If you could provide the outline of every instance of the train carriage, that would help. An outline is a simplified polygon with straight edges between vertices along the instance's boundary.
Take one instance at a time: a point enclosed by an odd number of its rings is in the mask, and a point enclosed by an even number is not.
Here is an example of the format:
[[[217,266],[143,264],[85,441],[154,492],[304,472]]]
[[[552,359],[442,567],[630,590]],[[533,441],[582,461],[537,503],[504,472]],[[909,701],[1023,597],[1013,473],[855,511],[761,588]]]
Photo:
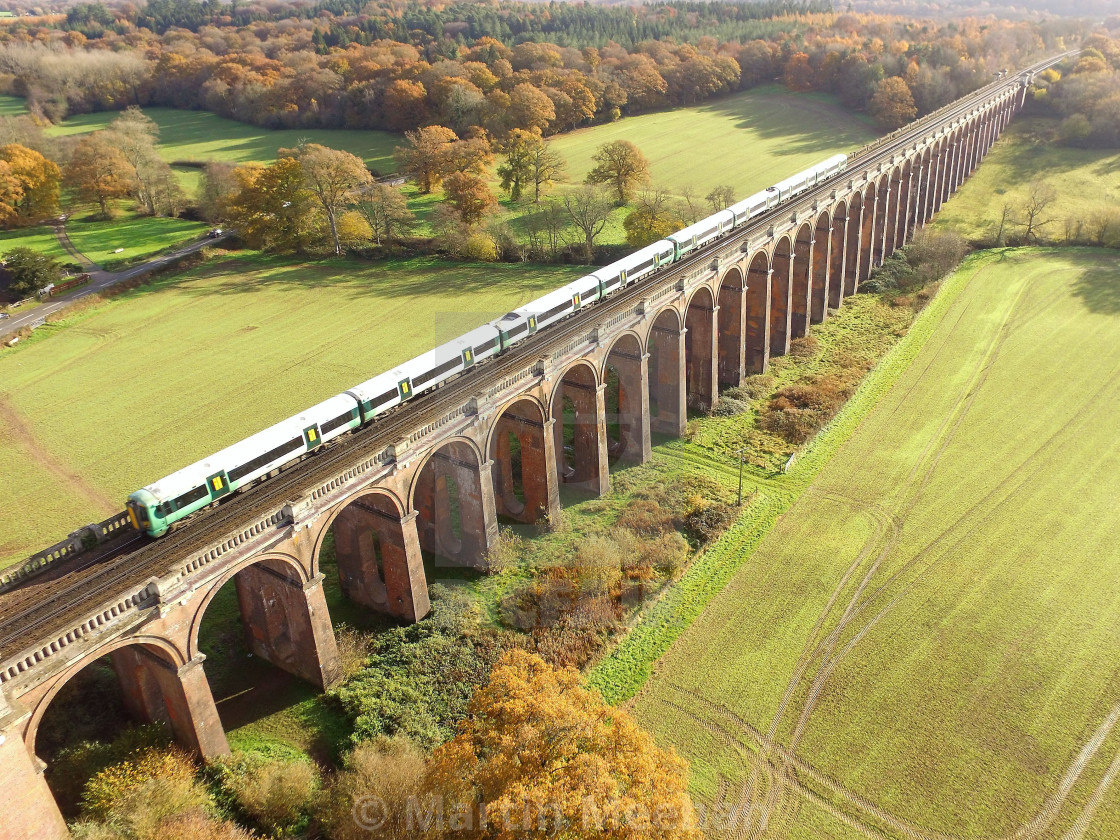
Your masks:
[[[201,460],[131,494],[126,505],[134,527],[157,537],[166,533],[173,524],[280,467],[295,461],[329,441],[359,426],[361,422],[358,405],[352,397],[342,393]]]

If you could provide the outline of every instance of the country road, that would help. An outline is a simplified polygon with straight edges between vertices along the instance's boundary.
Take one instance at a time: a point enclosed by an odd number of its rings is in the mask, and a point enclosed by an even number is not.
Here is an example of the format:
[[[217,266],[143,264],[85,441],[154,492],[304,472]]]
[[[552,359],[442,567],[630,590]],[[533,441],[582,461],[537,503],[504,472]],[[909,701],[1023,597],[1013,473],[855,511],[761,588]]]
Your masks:
[[[89,284],[70,291],[39,306],[19,314],[19,310],[12,311],[10,319],[0,320],[0,342],[24,327],[30,326],[49,315],[59,311],[74,301],[95,293],[159,267],[179,257],[195,252],[206,246],[222,241],[228,234],[224,234],[213,239],[205,238],[161,255],[153,259],[118,272],[110,272],[98,269],[90,272],[91,279]]]

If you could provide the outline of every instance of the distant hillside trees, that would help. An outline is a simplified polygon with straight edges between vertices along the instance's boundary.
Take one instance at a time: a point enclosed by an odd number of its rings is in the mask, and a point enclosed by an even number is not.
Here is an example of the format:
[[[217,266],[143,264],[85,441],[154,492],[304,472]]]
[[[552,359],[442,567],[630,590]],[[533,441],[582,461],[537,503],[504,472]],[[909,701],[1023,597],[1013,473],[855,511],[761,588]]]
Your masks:
[[[1036,81],[1034,99],[1045,111],[1062,118],[1060,137],[1062,142],[1071,146],[1106,148],[1120,147],[1120,40],[1097,34],[1088,39],[1080,56],[1063,69],[1052,69],[1044,72]]]
[[[850,108],[866,111],[884,78],[902,79],[911,92],[917,114],[924,114],[983,84],[999,69],[1012,66],[1079,34],[1069,22],[956,21],[920,23],[865,14],[817,15],[818,1],[723,4],[680,2],[619,7],[575,4],[455,3],[442,7],[372,1],[324,0],[314,4],[225,4],[187,0],[159,0],[142,6],[85,4],[72,7],[60,31],[33,31],[17,21],[0,29],[0,88],[25,97],[33,114],[57,121],[69,113],[154,105],[202,109],[265,127],[344,127],[413,131],[440,124],[466,140],[484,136],[499,144],[515,129],[550,135],[659,108],[688,105],[781,79],[790,90],[835,92]]]

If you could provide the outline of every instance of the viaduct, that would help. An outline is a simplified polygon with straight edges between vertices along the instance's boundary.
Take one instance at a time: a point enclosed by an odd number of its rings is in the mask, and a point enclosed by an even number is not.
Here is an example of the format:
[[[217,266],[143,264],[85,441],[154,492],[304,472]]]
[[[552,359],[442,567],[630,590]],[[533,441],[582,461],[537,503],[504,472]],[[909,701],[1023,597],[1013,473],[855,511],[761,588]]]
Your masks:
[[[131,713],[143,721],[165,721],[182,744],[207,760],[229,751],[199,649],[199,625],[217,591],[233,579],[251,652],[323,689],[339,678],[339,661],[318,560],[327,535],[333,532],[342,589],[353,602],[413,622],[430,610],[422,551],[453,565],[477,566],[497,536],[499,515],[526,522],[557,513],[561,482],[601,494],[610,490],[610,466],[649,460],[653,433],[680,435],[689,408],[712,408],[722,390],[759,371],[856,292],[869,273],[924,225],[976,167],[1023,103],[1031,76],[1058,58],[995,82],[855,153],[844,174],[797,198],[697,255],[621,292],[328,448],[156,542],[109,523],[118,548],[88,563],[77,553],[0,594],[0,783],[7,799],[0,839],[55,840],[67,833],[36,754],[36,738],[46,708],[69,679],[100,657],[110,657]],[[619,407],[608,423],[607,404]]]

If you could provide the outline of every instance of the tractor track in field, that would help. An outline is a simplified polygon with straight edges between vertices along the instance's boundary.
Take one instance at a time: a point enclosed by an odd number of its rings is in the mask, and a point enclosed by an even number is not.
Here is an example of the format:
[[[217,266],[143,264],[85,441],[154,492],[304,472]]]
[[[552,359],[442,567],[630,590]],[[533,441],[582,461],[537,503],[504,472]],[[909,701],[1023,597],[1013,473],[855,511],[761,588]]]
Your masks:
[[[859,600],[883,562],[897,543],[901,522],[918,501],[925,486],[975,399],[1008,334],[1007,323],[1026,290],[1026,284],[1006,312],[1003,323],[979,363],[979,368],[964,385],[964,396],[958,399],[952,411],[947,413],[901,486],[913,489],[903,511],[893,515],[883,514],[895,525],[891,536],[880,550],[851,597],[836,625],[826,638],[799,662],[769,729],[771,737],[776,734],[791,700],[813,660],[821,659],[790,739],[789,749],[796,751],[826,682],[840,662],[896,601],[870,620],[838,654],[834,655],[835,648],[843,634],[864,608]],[[818,622],[818,626],[823,625],[836,603],[848,580],[878,541],[882,528],[865,546],[848,573],[842,577]],[[770,787],[759,825],[747,835],[754,840],[765,833],[780,799],[780,783]],[[923,379],[970,307],[971,301],[962,311],[946,338],[933,353],[930,362],[918,377],[915,385]],[[779,783],[786,777],[787,761],[779,767]],[[745,788],[744,795],[753,798],[753,783]],[[930,462],[929,453],[939,440],[941,444]],[[777,813],[777,818],[785,822],[792,814]],[[922,482],[914,489],[913,485],[919,473],[923,473]],[[915,556],[900,572],[918,560]],[[884,588],[881,584],[872,597]],[[893,575],[886,585],[894,581]]]
[[[789,768],[805,771],[795,759],[795,752],[824,684],[838,665],[868,633],[937,562],[936,558],[873,616],[837,654],[832,653],[844,631],[892,585],[995,497],[999,489],[1006,489],[1006,481],[967,510],[912,559],[862,601],[858,600],[897,538],[900,518],[881,510],[872,515],[878,528],[842,577],[813,628],[766,737],[758,733],[755,741],[760,751],[749,779],[742,787],[741,808],[753,802],[762,772],[771,782],[767,802],[758,824],[745,826],[735,834],[756,837],[765,833],[776,809],[779,822],[792,815],[782,805],[782,786],[798,786]],[[1004,322],[952,412],[946,418],[910,474],[905,486],[913,487],[907,509],[912,509],[928,484],[934,470],[962,424],[1012,330],[1039,314],[1061,291],[1048,295],[1025,310],[1020,305],[1030,284],[1026,285],[1008,312]],[[1073,763],[1058,791],[1044,803],[1037,817],[1010,837],[1014,840],[1031,840],[1051,825],[1077,779],[1116,721],[1112,715]],[[885,533],[884,521],[892,525],[892,535],[853,594],[836,628],[821,642],[812,646],[853,575]],[[820,656],[821,664],[788,747],[776,744],[775,738],[779,724],[809,665]],[[1009,477],[1021,476],[1019,481],[995,503],[1001,506],[1044,465],[1037,462],[1076,426],[1079,410],[1017,466]],[[1120,768],[1119,753],[1078,820],[1078,825],[1087,826],[1097,805]],[[913,827],[895,826],[909,837],[940,837],[923,832],[912,834]],[[1088,405],[1106,390],[1111,377],[1086,401]],[[965,533],[945,549],[949,551],[967,537]],[[781,758],[777,766],[769,759],[775,752]],[[835,501],[854,502],[841,496],[829,495]],[[932,359],[919,377],[919,381],[934,363]],[[947,339],[937,349],[937,353],[948,344]]]
[[[727,707],[679,685],[666,683],[667,687],[682,695],[686,701],[679,703],[664,697],[653,697],[654,701],[692,720],[737,752],[744,766],[749,763],[743,749],[760,749],[768,747],[797,771],[785,781],[785,790],[810,800],[867,837],[888,840],[891,835],[883,834],[885,827],[910,840],[976,840],[969,837],[921,828],[889,812],[850,789],[785,746],[770,738]],[[987,840],[1024,840],[1036,837],[1052,825],[1075,784],[1120,719],[1119,703],[1098,727],[1063,774],[1057,789],[1046,798],[1033,818],[1011,833]],[[1119,751],[1069,831],[1062,840],[1076,840],[1083,835],[1108,787],[1120,770]],[[751,804],[741,805],[734,813],[748,815],[747,825],[733,827],[730,836],[740,837],[755,818]],[[808,785],[807,779],[863,816],[863,821],[839,809],[836,803]],[[696,711],[695,703],[727,721],[727,727]],[[768,777],[776,781],[780,767],[770,762]],[[721,776],[721,789],[726,790],[731,785]],[[866,818],[874,819],[877,825],[867,823]]]
[[[0,425],[7,427],[10,437],[27,455],[30,460],[37,464],[85,500],[93,509],[98,510],[106,517],[114,512],[115,505],[105,494],[86,482],[81,475],[69,469],[55,458],[39,441],[20,413],[4,397],[0,396]]]

